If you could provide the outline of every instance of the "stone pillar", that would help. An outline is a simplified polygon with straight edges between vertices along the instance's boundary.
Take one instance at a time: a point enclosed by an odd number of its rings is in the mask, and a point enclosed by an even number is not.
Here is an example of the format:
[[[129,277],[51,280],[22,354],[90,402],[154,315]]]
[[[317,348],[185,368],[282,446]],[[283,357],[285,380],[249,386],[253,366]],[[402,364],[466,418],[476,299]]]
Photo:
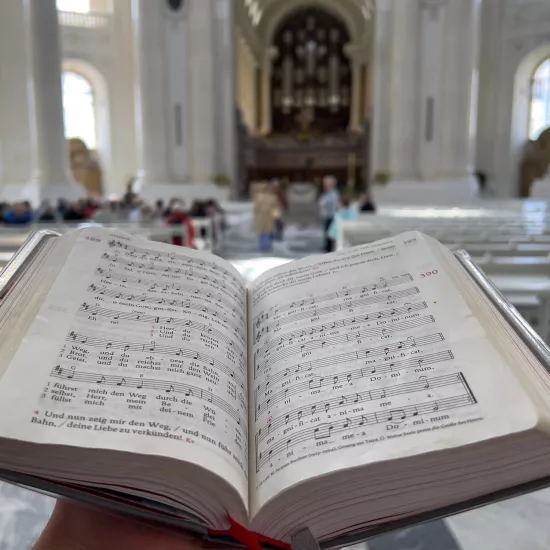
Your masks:
[[[444,19],[441,82],[441,103],[439,133],[440,138],[439,177],[446,179],[468,179],[473,171],[473,156],[472,137],[473,133],[472,106],[473,79],[476,63],[479,10],[479,0],[462,0],[458,2],[450,0],[444,7]]]
[[[69,169],[68,147],[65,139],[64,132],[61,77],[61,58],[60,31],[58,26],[56,0],[27,0],[29,9],[31,52],[31,63],[32,85],[31,99],[33,110],[32,124],[34,128],[34,171],[28,196],[36,200],[43,198],[54,200],[59,198],[76,199],[85,194],[84,189],[73,181]]]
[[[32,169],[29,157],[32,153],[31,124],[28,84],[30,79],[30,44],[25,4],[20,0],[3,0],[0,4],[0,181],[1,185],[0,194],[3,200],[16,200],[30,180]]]
[[[356,132],[363,132],[363,114],[361,111],[363,87],[362,77],[363,57],[364,53],[360,46],[351,45],[346,49],[346,53],[350,61],[352,79],[351,101],[350,110],[350,117],[349,130]]]
[[[216,108],[214,50],[214,4],[215,0],[188,0],[189,4],[189,86],[191,97],[191,126],[193,134],[191,144],[191,177],[193,182],[200,182],[209,181],[217,174],[216,153],[216,112]]]
[[[453,180],[470,183],[473,132],[471,126],[472,79],[475,69],[478,0],[378,0],[376,13],[374,58],[374,95],[372,135],[372,173],[387,172],[391,180]]]
[[[136,186],[147,194],[148,185],[169,184],[173,180],[168,161],[168,131],[166,117],[167,106],[166,101],[167,97],[166,76],[167,51],[163,23],[164,7],[162,2],[146,0],[135,0],[133,5],[135,26],[136,68],[135,104],[136,108],[136,133],[139,167]]]
[[[390,80],[386,84],[391,104],[389,126],[390,137],[389,168],[391,179],[403,180],[414,179],[418,178],[418,153],[417,136],[419,103],[418,98],[418,75],[419,63],[418,57],[419,35],[419,0],[393,0],[393,18],[391,62]]]
[[[213,32],[214,40],[214,79],[215,102],[219,109],[219,115],[215,122],[217,127],[216,132],[217,139],[215,164],[218,176],[223,176],[231,183],[233,192],[237,191],[239,187],[237,168],[237,124],[236,71],[234,34],[234,8],[232,0],[215,0],[214,21],[215,27]]]
[[[444,6],[448,0],[420,0],[421,7],[419,24],[421,29],[420,50],[420,111],[419,124],[417,132],[417,141],[419,145],[419,175],[422,180],[432,180],[439,177],[440,129],[440,117],[442,106],[441,97],[444,41],[445,37],[444,12]]]
[[[391,73],[392,20],[393,0],[378,0],[375,12],[372,70],[373,74],[373,108],[370,140],[371,172],[371,180],[381,173],[389,173],[390,167],[389,153],[390,135],[389,129],[390,125],[390,103],[388,89]]]
[[[261,102],[261,123],[260,132],[262,135],[266,135],[270,133],[272,128],[272,113],[271,96],[272,90],[271,85],[273,60],[276,58],[278,52],[275,47],[271,47],[266,52],[262,64]]]
[[[233,78],[233,52],[231,4],[228,0],[186,0],[174,8],[167,0],[133,0],[137,57],[136,113],[139,162],[138,182],[141,193],[148,198],[167,198],[181,195],[187,201],[215,196],[225,198],[213,184],[213,177],[222,174],[233,182],[235,177],[235,98]],[[218,54],[223,55],[223,63]]]

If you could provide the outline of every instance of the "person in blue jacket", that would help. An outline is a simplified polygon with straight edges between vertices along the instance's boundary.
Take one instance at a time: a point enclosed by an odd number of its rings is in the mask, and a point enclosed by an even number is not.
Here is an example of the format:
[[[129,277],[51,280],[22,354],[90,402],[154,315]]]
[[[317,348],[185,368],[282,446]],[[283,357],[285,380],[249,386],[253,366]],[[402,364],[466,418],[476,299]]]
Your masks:
[[[4,223],[8,225],[20,225],[27,224],[32,222],[34,217],[32,210],[29,203],[25,202],[17,202],[10,208],[5,211],[3,218]]]
[[[357,218],[357,214],[355,210],[350,206],[350,201],[345,198],[341,198],[339,204],[339,208],[337,212],[336,212],[327,232],[327,235],[330,240],[330,251],[334,251],[336,243],[337,235],[337,225],[339,220],[354,220]]]

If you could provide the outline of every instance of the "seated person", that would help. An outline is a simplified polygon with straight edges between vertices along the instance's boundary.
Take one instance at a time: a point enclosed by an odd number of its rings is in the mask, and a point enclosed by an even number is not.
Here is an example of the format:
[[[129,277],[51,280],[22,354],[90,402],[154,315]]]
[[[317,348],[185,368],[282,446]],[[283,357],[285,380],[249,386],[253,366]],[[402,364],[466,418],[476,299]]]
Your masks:
[[[38,222],[47,223],[55,223],[62,222],[63,219],[57,211],[45,200],[42,205],[41,210],[38,216]]]
[[[365,192],[360,196],[359,201],[359,212],[364,213],[373,213],[377,210],[368,192]]]
[[[191,248],[195,248],[195,230],[190,216],[185,211],[182,203],[179,201],[172,204],[170,213],[166,218],[167,225],[171,226],[184,225],[186,230],[186,242],[184,242],[183,235],[178,235],[176,230],[172,233],[172,244],[179,246],[187,246]]]
[[[32,210],[29,203],[27,201],[15,203],[10,209],[9,207],[5,212],[3,218],[4,223],[11,225],[22,225],[27,224],[32,222],[34,217]]]
[[[75,222],[82,221],[86,219],[85,214],[84,216],[82,205],[78,202],[73,202],[68,206],[63,215],[64,220],[68,222]]]

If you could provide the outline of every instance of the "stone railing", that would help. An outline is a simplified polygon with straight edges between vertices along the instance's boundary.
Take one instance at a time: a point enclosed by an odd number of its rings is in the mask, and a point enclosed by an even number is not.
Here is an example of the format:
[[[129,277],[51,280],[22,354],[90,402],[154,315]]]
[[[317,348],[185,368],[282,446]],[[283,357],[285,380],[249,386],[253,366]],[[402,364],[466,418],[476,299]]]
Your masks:
[[[58,11],[58,16],[59,24],[63,26],[83,28],[94,29],[105,29],[111,25],[111,15],[104,13],[83,13],[62,11]]]

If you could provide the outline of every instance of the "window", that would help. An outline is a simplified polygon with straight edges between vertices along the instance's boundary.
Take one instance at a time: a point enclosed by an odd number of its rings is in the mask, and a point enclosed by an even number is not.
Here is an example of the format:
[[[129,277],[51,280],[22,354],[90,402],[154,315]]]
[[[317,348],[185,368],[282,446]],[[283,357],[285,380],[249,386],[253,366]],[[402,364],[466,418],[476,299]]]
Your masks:
[[[67,139],[76,138],[82,139],[89,149],[97,149],[96,116],[95,102],[93,90],[90,82],[85,78],[79,74],[73,72],[65,71],[62,75],[64,120],[65,126],[65,135]]]
[[[72,12],[81,13],[90,13],[90,0],[57,0],[57,9],[60,11]]]
[[[540,64],[535,72],[532,80],[530,114],[529,138],[533,140],[537,139],[542,131],[550,126],[550,57]]]

